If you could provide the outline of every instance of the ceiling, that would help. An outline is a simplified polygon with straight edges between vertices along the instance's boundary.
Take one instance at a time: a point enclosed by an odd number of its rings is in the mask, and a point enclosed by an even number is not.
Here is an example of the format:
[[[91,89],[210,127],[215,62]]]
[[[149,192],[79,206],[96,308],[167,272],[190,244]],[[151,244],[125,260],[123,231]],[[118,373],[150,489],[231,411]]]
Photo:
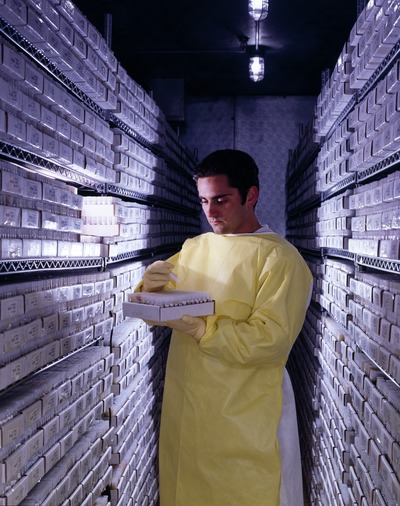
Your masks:
[[[250,81],[248,74],[248,54],[242,45],[245,40],[248,46],[255,45],[255,25],[248,13],[246,0],[96,0],[73,0],[77,6],[101,33],[105,33],[106,18],[111,19],[111,48],[129,75],[147,91],[151,91],[154,80],[173,79],[183,83],[185,95],[196,96],[275,95],[318,95],[321,88],[321,76],[324,69],[332,70],[357,18],[357,5],[361,0],[270,0],[269,15],[260,25],[260,44],[265,47],[266,70],[264,79],[257,83]]]

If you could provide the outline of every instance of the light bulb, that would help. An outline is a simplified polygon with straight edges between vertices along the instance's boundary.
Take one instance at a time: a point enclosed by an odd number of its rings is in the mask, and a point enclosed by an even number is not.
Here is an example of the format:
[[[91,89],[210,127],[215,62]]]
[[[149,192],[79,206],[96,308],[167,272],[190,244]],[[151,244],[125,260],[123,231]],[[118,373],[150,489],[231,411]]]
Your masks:
[[[264,71],[265,67],[264,58],[259,56],[255,56],[250,58],[249,65],[249,75],[251,80],[255,82],[261,81],[264,77]]]
[[[260,21],[265,19],[267,17],[268,13],[269,1],[267,0],[249,0],[249,2],[248,7],[250,16],[256,21]]]

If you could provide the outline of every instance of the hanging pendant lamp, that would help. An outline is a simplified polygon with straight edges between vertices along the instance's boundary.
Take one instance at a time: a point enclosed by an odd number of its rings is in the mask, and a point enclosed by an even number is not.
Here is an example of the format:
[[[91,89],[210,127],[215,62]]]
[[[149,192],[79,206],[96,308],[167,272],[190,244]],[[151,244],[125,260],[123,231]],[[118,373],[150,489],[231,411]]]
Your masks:
[[[265,67],[264,54],[261,50],[259,46],[259,23],[257,20],[255,23],[255,41],[254,52],[250,55],[249,64],[249,75],[250,79],[254,82],[258,82],[263,80],[265,72]]]
[[[263,20],[267,17],[268,14],[269,0],[249,0],[248,8],[250,16],[251,16],[253,20],[257,22]]]

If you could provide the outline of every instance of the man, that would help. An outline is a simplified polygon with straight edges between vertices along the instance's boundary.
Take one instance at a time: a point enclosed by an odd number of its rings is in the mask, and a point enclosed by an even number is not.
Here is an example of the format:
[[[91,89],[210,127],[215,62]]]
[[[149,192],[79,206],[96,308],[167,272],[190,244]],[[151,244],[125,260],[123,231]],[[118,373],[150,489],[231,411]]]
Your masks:
[[[180,252],[168,260],[155,262],[147,268],[140,289],[147,291],[170,289],[208,291],[216,303],[215,314],[204,318],[185,316],[181,319],[162,323],[173,329],[166,374],[160,437],[160,506],[300,506],[303,497],[291,497],[280,484],[282,467],[278,439],[285,441],[285,413],[282,417],[282,391],[288,381],[285,365],[292,346],[302,326],[308,304],[312,279],[309,269],[295,248],[258,221],[255,210],[259,194],[258,169],[253,159],[246,153],[236,150],[220,150],[209,155],[198,165],[195,176],[203,210],[213,230],[185,242]]]

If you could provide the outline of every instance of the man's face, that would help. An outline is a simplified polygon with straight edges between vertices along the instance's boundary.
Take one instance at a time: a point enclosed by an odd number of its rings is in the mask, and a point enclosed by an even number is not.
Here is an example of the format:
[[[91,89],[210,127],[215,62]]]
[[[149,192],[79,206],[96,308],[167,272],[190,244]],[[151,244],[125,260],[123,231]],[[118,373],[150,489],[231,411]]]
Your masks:
[[[249,190],[248,196],[246,201],[243,205],[241,196],[237,188],[233,188],[229,186],[227,175],[218,175],[216,176],[204,177],[198,178],[197,185],[199,195],[204,213],[214,232],[218,234],[229,234],[253,232],[255,229],[254,225],[255,221],[253,196],[254,192],[258,193],[255,187]]]

